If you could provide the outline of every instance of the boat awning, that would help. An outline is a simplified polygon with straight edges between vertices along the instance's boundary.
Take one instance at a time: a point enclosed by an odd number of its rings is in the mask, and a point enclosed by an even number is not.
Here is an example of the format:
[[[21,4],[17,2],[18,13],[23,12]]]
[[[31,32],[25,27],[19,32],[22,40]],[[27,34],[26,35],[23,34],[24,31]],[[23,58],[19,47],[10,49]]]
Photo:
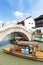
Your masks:
[[[20,45],[35,45],[36,42],[32,42],[26,41],[18,41],[17,44]]]

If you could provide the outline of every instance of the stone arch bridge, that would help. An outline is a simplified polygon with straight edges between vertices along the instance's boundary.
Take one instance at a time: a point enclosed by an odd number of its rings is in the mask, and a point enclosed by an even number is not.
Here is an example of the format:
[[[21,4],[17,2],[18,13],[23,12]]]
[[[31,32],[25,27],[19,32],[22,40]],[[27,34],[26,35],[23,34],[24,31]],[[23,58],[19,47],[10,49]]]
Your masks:
[[[32,39],[32,34],[31,33],[32,31],[28,29],[28,30],[23,26],[22,25],[18,25],[10,24],[10,25],[2,27],[0,30],[0,42],[9,34],[15,32],[20,32],[26,35],[29,41],[33,40]]]

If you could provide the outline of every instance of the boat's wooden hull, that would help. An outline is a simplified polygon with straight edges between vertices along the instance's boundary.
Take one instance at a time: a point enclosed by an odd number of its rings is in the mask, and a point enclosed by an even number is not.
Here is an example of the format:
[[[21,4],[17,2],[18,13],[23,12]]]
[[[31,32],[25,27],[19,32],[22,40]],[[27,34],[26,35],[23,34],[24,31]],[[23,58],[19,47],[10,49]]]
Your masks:
[[[42,61],[43,62],[43,52],[40,52],[38,51],[36,52],[36,58],[33,57],[32,54],[25,55],[25,54],[21,53],[21,52],[17,52],[16,50],[15,52],[10,52],[10,48],[4,48],[3,50],[4,50],[5,53],[7,53],[7,54],[11,54],[11,55],[18,56],[18,57],[27,58],[27,59],[36,60],[36,61]],[[42,56],[40,55],[42,53]],[[40,54],[39,53],[40,53]],[[39,54],[39,55],[38,55]]]

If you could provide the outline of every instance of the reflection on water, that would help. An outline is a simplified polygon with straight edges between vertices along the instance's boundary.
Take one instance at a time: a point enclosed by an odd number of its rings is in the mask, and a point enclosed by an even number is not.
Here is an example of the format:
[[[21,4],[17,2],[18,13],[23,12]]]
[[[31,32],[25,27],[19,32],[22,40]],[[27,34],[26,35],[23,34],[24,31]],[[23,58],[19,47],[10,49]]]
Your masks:
[[[10,43],[10,41],[9,40],[5,40],[1,42],[0,43],[0,47],[4,46]]]
[[[0,42],[0,50],[6,47],[10,47],[11,46],[10,41],[7,36],[3,41]]]

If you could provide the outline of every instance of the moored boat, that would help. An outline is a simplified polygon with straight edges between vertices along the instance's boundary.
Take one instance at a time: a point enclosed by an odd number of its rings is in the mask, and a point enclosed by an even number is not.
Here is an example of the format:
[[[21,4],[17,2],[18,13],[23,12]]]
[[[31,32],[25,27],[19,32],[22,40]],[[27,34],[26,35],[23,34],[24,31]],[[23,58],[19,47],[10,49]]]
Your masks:
[[[39,50],[35,50],[35,44],[25,44],[27,45],[22,44],[18,44],[18,46],[17,44],[15,48],[4,48],[3,51],[8,54],[9,54],[20,57],[29,59],[33,60],[42,61],[43,63],[43,52]],[[24,54],[23,50],[21,50],[21,47],[23,49],[25,47],[26,48],[28,45],[33,47],[32,51],[31,52],[30,54],[30,50],[28,54],[27,52],[25,53]],[[28,51],[29,50],[27,50],[27,51]],[[25,49],[25,50],[26,50],[26,49]]]

